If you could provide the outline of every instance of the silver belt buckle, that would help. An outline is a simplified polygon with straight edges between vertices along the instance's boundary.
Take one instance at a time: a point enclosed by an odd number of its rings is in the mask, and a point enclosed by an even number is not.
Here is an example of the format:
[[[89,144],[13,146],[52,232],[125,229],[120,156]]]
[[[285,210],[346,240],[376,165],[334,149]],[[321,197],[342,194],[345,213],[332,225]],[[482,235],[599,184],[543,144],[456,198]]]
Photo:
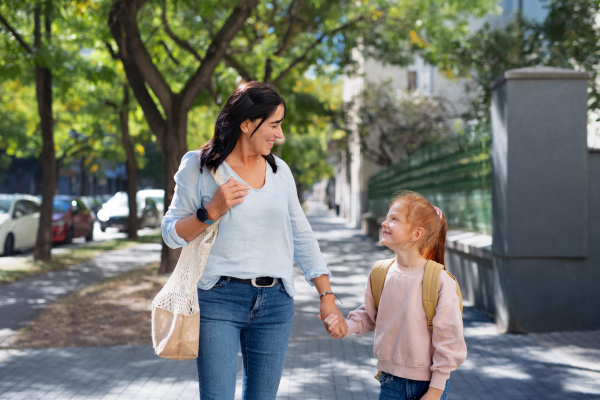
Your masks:
[[[278,281],[278,278],[272,278],[273,280],[271,284],[266,286],[262,286],[257,284],[256,282],[256,278],[252,278],[251,281],[252,286],[259,288],[268,288],[272,287],[276,285]]]

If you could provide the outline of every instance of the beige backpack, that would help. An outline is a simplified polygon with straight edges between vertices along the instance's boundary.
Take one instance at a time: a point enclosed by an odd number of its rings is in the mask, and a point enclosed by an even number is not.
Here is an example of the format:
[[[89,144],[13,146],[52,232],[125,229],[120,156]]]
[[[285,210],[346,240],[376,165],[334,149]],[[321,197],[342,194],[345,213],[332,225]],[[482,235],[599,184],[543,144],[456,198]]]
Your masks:
[[[433,329],[433,319],[436,313],[436,309],[438,301],[438,288],[441,271],[445,270],[445,266],[434,261],[428,260],[425,267],[423,282],[423,290],[422,297],[424,309],[427,317],[428,328],[432,333]],[[372,294],[374,298],[376,307],[378,309],[387,273],[392,264],[394,263],[395,259],[384,259],[376,262],[373,267],[370,275],[370,279]],[[446,271],[451,278],[456,282],[457,294],[459,298],[460,309],[462,314],[463,310],[462,296],[458,283],[453,275]],[[380,370],[375,377],[379,381]]]

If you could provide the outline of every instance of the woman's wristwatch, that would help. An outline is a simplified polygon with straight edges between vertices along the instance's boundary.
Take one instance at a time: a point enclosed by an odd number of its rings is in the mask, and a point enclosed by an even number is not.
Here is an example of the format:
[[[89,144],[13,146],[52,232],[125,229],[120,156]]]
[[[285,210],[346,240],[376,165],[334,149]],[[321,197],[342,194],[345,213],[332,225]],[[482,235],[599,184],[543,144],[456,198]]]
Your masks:
[[[213,223],[212,222],[212,221],[208,219],[208,214],[207,210],[203,207],[202,207],[197,210],[196,215],[197,219],[201,222],[209,224]]]

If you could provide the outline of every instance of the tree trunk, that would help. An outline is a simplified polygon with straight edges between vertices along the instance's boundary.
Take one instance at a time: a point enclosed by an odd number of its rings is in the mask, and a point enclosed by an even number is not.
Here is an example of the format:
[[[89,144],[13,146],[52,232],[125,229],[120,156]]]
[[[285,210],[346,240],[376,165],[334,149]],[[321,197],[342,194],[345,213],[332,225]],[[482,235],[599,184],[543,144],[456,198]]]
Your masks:
[[[123,101],[119,110],[121,132],[122,134],[122,142],[126,152],[126,164],[127,186],[129,213],[128,222],[128,238],[137,240],[138,236],[139,221],[137,217],[137,203],[136,199],[138,180],[138,173],[133,144],[131,139],[128,122],[129,120],[129,109],[130,97],[128,85],[123,85],[124,93]]]
[[[43,171],[42,198],[39,226],[34,253],[34,260],[51,261],[53,197],[57,186],[55,148],[53,133],[52,92],[52,75],[49,69],[41,66],[36,62],[35,70],[36,94],[41,122],[41,128],[43,140],[43,145],[41,158]],[[36,49],[41,49],[42,38],[41,27],[41,4],[35,10],[34,40]],[[45,36],[50,39],[50,23],[49,6],[46,4],[45,23]]]
[[[87,184],[87,172],[85,166],[85,158],[81,156],[80,161],[80,178],[81,182],[80,189],[80,196],[86,196]]]
[[[178,169],[181,159],[187,150],[186,136],[187,134],[187,118],[188,110],[182,110],[178,96],[174,96],[173,106],[172,110],[167,116],[166,121],[168,132],[165,132],[165,138],[172,138],[169,140],[165,140],[161,146],[163,158],[163,163],[165,174],[165,183],[164,187],[165,193],[164,203],[167,208],[170,204],[174,193],[175,185],[174,176]],[[182,249],[171,249],[163,242],[159,272],[161,274],[173,272]]]

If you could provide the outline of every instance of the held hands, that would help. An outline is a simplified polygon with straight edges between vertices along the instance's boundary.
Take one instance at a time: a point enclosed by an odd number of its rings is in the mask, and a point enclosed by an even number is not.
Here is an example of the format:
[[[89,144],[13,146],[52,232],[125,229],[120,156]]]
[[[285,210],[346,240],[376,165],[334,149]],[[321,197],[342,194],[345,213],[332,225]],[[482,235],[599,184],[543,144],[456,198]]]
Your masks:
[[[208,217],[209,220],[214,221],[223,215],[235,205],[239,204],[244,201],[244,197],[248,194],[251,187],[235,180],[233,176],[228,181],[220,186],[216,191],[210,202],[204,207],[207,211]]]
[[[343,316],[333,301],[322,301],[318,318],[324,321],[324,325],[327,332],[332,338],[337,339],[342,338],[346,336],[348,331],[348,327],[345,320]],[[322,315],[328,315],[324,320]]]

